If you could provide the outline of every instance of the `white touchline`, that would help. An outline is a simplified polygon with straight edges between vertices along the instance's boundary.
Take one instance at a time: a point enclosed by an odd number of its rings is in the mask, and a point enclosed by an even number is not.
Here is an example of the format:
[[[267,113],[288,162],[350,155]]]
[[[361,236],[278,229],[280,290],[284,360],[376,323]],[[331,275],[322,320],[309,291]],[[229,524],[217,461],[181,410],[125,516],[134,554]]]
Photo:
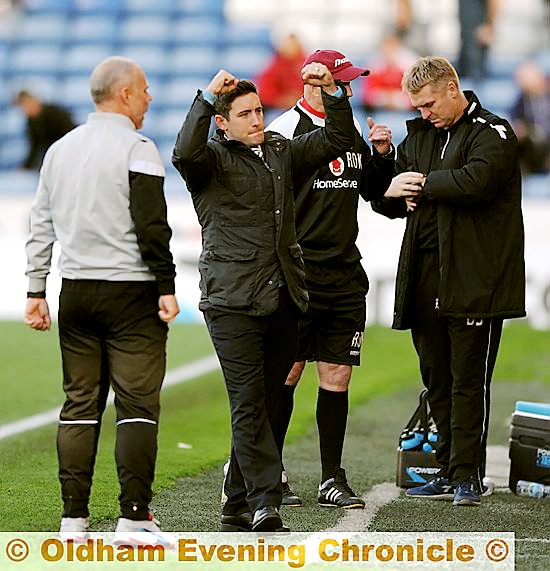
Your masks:
[[[163,388],[183,383],[194,379],[217,369],[219,365],[216,355],[209,355],[174,369],[167,372],[163,384]],[[17,420],[0,426],[0,440],[40,427],[57,422],[59,418],[60,407]],[[114,396],[111,391],[108,400],[108,405],[113,404]]]

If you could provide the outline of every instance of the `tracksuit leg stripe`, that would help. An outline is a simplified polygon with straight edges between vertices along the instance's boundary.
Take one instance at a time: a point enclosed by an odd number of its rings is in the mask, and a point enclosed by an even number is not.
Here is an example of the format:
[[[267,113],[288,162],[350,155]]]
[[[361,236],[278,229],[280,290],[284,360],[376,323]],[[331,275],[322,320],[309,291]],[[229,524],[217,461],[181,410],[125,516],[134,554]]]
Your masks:
[[[118,426],[122,424],[133,423],[146,423],[156,425],[157,423],[156,421],[148,419],[142,418],[130,418],[128,419],[124,419],[117,421],[116,425]]]

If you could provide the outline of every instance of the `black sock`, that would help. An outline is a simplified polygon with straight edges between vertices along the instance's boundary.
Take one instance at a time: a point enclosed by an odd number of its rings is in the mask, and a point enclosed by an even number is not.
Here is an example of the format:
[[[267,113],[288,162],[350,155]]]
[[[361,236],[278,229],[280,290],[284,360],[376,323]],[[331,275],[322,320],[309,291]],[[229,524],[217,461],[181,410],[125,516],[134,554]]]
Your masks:
[[[329,391],[319,387],[316,414],[319,436],[322,474],[322,482],[334,477],[336,468],[340,467],[341,463],[348,413],[348,391],[341,392]]]

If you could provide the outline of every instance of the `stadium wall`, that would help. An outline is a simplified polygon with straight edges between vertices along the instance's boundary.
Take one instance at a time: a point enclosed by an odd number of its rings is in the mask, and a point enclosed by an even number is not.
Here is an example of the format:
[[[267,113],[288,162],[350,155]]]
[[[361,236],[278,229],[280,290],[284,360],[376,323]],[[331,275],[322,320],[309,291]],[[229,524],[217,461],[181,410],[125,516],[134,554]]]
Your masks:
[[[370,279],[371,287],[368,297],[369,323],[387,325],[392,322],[394,279],[404,225],[402,220],[391,221],[372,212],[369,206],[363,203],[359,210],[360,235],[358,244],[363,255],[363,263]],[[27,283],[24,273],[26,262],[24,249],[28,226],[28,214],[33,197],[5,197],[0,200],[0,253],[3,270],[0,282],[0,320],[20,320],[23,316]],[[525,200],[524,213],[526,240],[527,299],[528,321],[535,329],[550,329],[550,265],[548,261],[548,250],[550,243],[550,200]],[[197,307],[199,298],[197,262],[201,246],[200,231],[190,199],[168,196],[169,220],[173,230],[172,248],[177,264],[177,295],[181,311],[179,319],[187,321],[203,321]],[[53,316],[57,311],[57,298],[60,282],[55,262],[48,280],[48,299]]]

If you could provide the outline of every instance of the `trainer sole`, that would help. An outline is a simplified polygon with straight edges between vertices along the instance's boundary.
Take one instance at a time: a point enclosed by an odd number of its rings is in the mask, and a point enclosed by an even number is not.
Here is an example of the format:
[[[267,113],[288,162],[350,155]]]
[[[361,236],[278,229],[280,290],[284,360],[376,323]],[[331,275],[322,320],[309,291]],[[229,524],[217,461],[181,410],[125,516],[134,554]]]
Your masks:
[[[453,505],[458,506],[471,506],[475,507],[476,506],[480,506],[481,502],[472,500],[463,499],[461,500],[453,501]]]
[[[445,501],[453,501],[454,499],[454,494],[449,494],[433,495],[427,496],[429,495],[412,495],[406,494],[404,495],[408,498],[428,500]]]
[[[366,508],[364,504],[355,504],[343,506],[331,503],[323,503],[319,502],[320,507],[328,507],[346,509],[362,509]]]

